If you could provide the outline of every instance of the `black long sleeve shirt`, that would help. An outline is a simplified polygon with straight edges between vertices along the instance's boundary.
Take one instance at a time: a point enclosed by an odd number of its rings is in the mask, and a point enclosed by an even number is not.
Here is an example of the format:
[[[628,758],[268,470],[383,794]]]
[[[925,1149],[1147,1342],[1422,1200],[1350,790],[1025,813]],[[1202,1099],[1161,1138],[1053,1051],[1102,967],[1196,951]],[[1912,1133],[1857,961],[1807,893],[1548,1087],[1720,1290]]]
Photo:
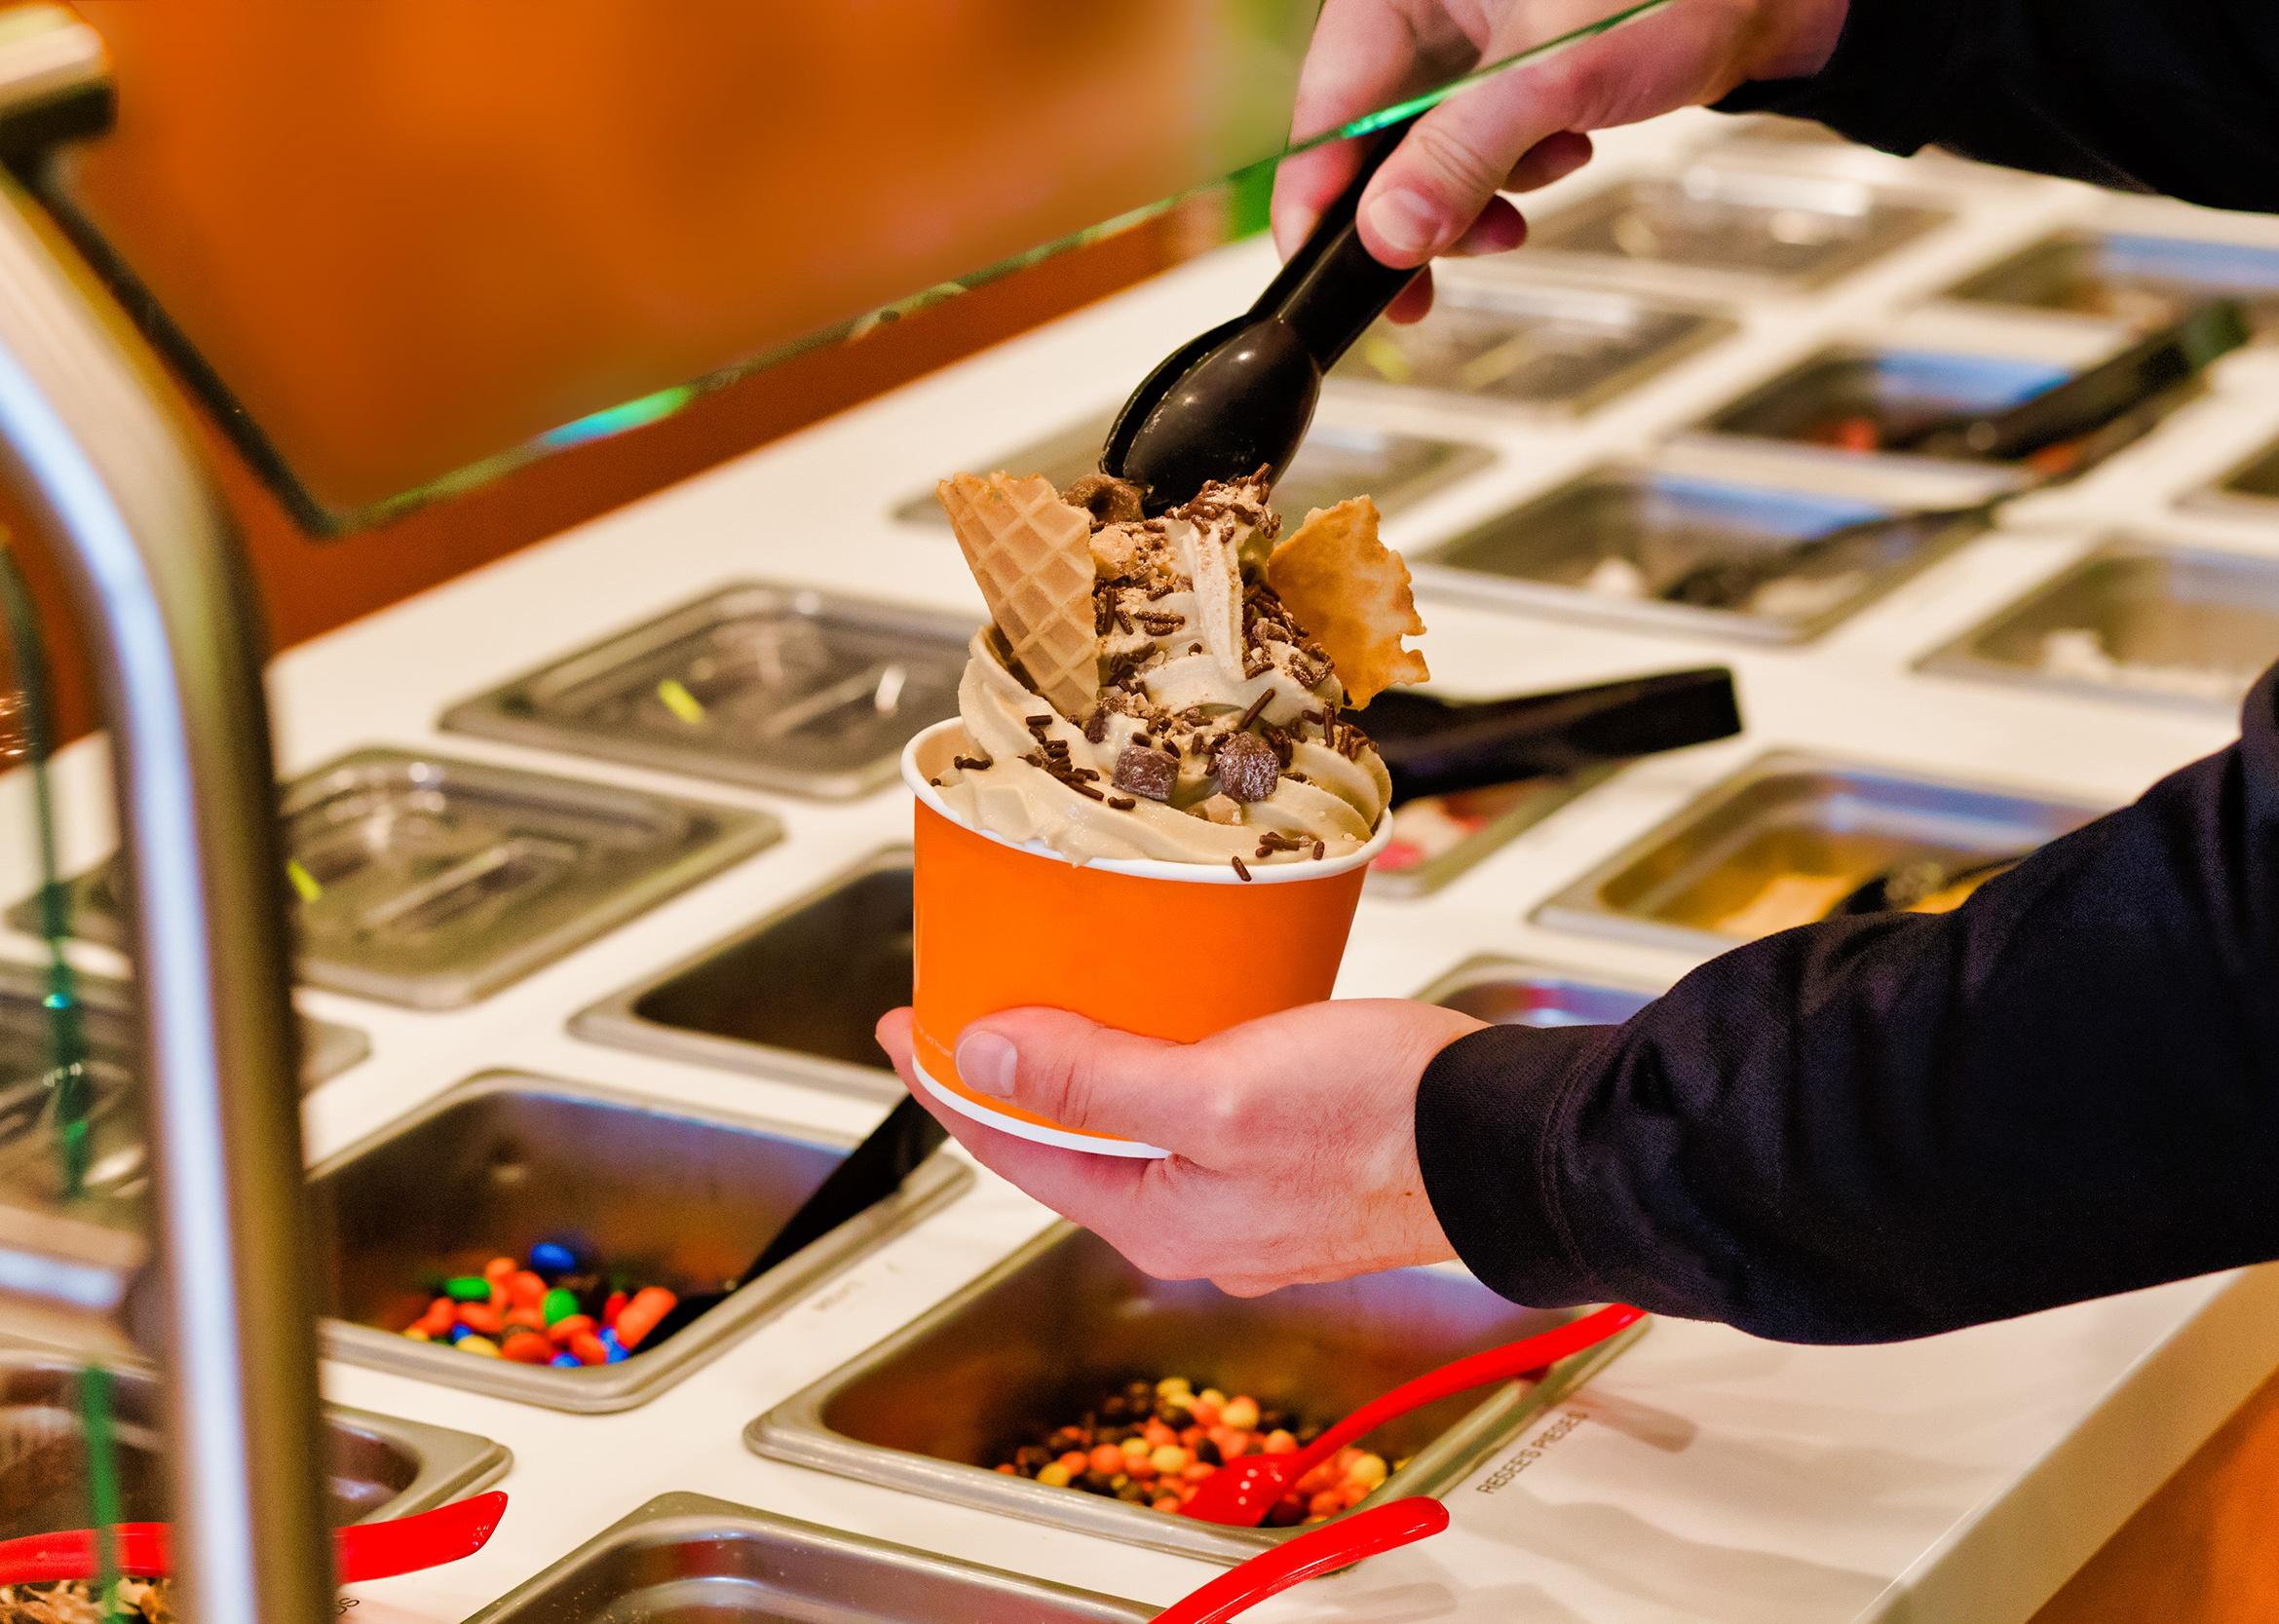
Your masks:
[[[1426,1069],[1416,1110],[1420,1155],[1433,1207],[1466,1264],[1500,1293],[1539,1305],[1613,1300],[1798,1341],[1904,1339],[2279,1256],[2279,669],[2246,699],[2240,742],[2161,781],[2139,802],[2043,849],[1947,916],[1879,916],[1789,930],[1709,962],[1622,1028],[1491,1029],[1458,1040]],[[1856,0],[1838,54],[1814,80],[1746,88],[1725,105],[1816,116],[1856,138],[1901,152],[1934,141],[1976,157],[2240,208],[2279,208],[2279,5],[2252,0]]]

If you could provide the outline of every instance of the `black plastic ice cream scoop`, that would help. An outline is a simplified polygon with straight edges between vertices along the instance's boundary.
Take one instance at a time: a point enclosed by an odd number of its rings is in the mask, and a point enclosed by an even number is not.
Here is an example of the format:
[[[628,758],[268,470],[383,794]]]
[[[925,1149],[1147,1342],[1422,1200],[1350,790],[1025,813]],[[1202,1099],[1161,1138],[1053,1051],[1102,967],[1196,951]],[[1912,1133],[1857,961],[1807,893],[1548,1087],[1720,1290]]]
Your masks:
[[[1101,461],[1103,472],[1141,486],[1145,510],[1153,515],[1189,501],[1209,481],[1244,478],[1263,470],[1271,485],[1295,457],[1311,421],[1324,374],[1419,272],[1385,266],[1361,244],[1356,221],[1357,203],[1371,176],[1412,123],[1406,120],[1385,130],[1352,181],[1249,311],[1178,348],[1149,375],[1125,403],[1110,430]]]
[[[897,1192],[912,1174],[947,1138],[946,1132],[914,1096],[904,1096],[855,1148],[851,1151],[788,1218],[744,1270],[717,1290],[684,1295],[644,1340],[644,1346],[657,1345],[747,1284],[786,1261],[812,1243]]]
[[[1391,778],[1393,803],[1488,787],[1547,774],[1558,774],[1728,737],[1740,732],[1742,723],[1729,668],[1708,667],[1647,675],[1594,686],[1484,701],[1450,700],[1423,693],[1394,691],[1380,695],[1356,718],[1375,743]]]

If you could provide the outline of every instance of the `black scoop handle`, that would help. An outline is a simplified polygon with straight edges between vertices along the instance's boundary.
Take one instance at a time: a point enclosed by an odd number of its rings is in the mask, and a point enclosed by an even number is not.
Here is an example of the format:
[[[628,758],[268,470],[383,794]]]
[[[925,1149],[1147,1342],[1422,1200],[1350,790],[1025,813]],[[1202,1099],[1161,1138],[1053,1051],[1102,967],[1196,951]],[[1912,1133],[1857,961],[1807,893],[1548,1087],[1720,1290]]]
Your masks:
[[[1709,667],[1655,674],[1600,685],[1499,700],[1462,703],[1406,691],[1381,695],[1358,716],[1389,770],[1395,805],[1424,796],[1450,794],[1581,769],[1733,736],[1743,725],[1729,668]]]
[[[1362,244],[1357,223],[1358,202],[1374,174],[1414,123],[1413,117],[1386,128],[1366,155],[1349,185],[1326,209],[1307,239],[1250,309],[1250,321],[1278,321],[1295,331],[1320,370],[1326,372],[1419,274],[1419,268],[1398,269],[1382,264]]]

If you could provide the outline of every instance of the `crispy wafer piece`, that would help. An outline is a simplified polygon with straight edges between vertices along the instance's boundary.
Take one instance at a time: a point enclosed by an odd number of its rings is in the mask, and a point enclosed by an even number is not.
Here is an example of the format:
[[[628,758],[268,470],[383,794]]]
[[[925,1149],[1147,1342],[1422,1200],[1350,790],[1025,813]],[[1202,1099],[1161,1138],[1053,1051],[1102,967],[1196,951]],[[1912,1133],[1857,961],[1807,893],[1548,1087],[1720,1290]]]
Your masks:
[[[1423,654],[1402,648],[1402,638],[1426,631],[1414,601],[1409,572],[1401,557],[1379,541],[1379,512],[1370,498],[1357,496],[1327,510],[1316,510],[1271,553],[1267,566],[1268,582],[1302,628],[1326,651],[1352,708],[1362,708],[1386,687],[1427,681],[1429,672]]]
[[[1093,594],[1095,573],[1088,513],[1067,503],[1043,475],[1015,479],[1000,472],[984,478],[965,473],[937,483],[937,494],[996,623],[1032,686],[1066,718],[1083,719],[1094,708],[1098,694],[1098,638],[1095,631]]]

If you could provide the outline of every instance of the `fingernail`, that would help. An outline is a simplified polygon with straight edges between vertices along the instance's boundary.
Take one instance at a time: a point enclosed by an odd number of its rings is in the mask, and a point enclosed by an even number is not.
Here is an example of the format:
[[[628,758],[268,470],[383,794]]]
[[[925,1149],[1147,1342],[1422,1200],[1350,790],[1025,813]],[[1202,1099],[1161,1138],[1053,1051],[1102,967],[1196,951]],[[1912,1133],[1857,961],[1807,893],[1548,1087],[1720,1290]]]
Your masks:
[[[1386,246],[1403,255],[1426,253],[1435,245],[1438,234],[1436,213],[1420,195],[1398,190],[1383,194],[1369,202],[1368,223]]]
[[[968,1035],[961,1039],[955,1051],[955,1060],[960,1078],[968,1086],[978,1092],[1001,1098],[1012,1095],[1017,1066],[1017,1053],[1013,1044],[1002,1036],[985,1032]]]

